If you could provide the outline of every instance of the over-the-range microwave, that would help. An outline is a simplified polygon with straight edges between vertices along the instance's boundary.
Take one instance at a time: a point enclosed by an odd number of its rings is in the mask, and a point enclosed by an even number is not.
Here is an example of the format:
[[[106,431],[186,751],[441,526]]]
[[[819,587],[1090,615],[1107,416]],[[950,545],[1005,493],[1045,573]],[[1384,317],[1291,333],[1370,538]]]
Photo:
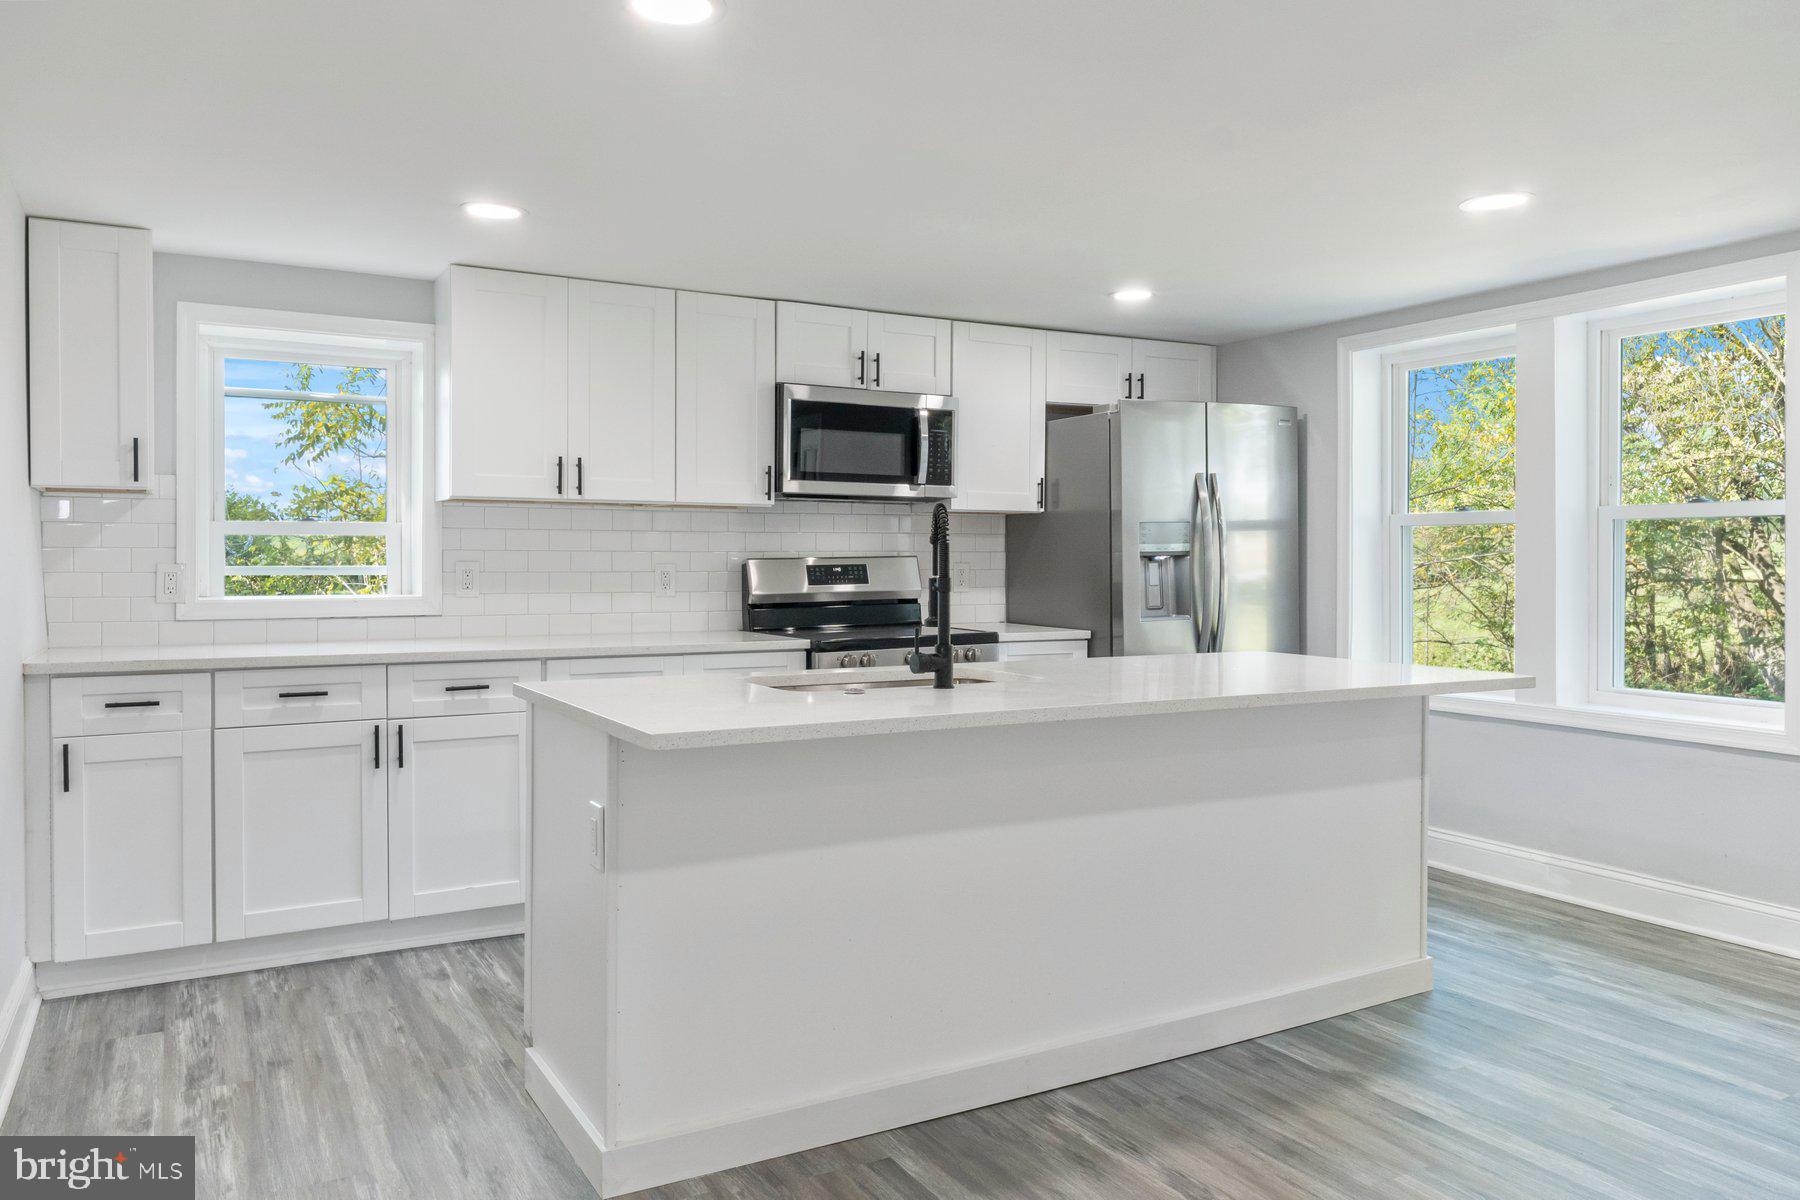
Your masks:
[[[954,465],[956,399],[949,396],[814,385],[780,384],[778,388],[776,464],[778,493],[789,497],[900,500],[946,499],[956,495]]]

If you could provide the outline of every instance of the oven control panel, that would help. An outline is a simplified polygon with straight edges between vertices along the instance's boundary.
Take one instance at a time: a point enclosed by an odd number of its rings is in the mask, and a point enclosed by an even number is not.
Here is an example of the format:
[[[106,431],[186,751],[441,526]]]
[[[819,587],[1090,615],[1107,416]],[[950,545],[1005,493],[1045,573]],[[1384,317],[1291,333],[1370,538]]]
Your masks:
[[[806,565],[806,579],[808,587],[831,586],[866,585],[870,582],[867,563],[811,563]]]

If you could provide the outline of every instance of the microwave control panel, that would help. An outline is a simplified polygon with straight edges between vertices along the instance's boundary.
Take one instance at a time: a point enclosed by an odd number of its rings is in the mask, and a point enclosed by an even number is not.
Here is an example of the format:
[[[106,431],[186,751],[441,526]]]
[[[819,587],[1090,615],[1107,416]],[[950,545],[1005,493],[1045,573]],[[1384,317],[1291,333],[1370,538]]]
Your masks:
[[[928,433],[925,481],[927,485],[949,486],[953,484],[952,465],[952,430],[949,417],[946,415],[931,422]]]

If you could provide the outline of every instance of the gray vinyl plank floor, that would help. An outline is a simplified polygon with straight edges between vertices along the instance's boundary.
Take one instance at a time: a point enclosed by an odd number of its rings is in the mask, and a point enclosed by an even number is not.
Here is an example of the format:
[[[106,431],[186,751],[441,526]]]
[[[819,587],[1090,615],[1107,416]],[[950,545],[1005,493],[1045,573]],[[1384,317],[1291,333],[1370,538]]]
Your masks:
[[[635,1200],[1244,1200],[1652,1198],[1800,1198],[1800,963],[1443,875],[1432,880],[1431,946],[1438,972],[1434,993],[1184,1059],[642,1193]],[[524,1092],[519,1064],[520,940],[512,937],[46,1002],[3,1132],[194,1133],[199,1141],[201,1196],[220,1198],[573,1198],[593,1195]]]

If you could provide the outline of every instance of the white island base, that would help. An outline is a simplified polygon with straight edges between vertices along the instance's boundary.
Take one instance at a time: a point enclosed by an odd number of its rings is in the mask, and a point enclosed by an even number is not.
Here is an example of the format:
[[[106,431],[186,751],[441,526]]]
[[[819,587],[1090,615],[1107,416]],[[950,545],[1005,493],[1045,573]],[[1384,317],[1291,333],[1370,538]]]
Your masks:
[[[1424,697],[1373,688],[1196,711],[838,736],[651,750],[617,733],[630,698],[612,683],[588,716],[577,693],[544,686],[533,705],[534,791],[527,987],[530,1091],[603,1196],[612,1196],[1178,1057],[1429,990],[1432,969],[1425,951]],[[1120,660],[1033,669],[1038,681]],[[778,699],[846,705],[874,698]]]

